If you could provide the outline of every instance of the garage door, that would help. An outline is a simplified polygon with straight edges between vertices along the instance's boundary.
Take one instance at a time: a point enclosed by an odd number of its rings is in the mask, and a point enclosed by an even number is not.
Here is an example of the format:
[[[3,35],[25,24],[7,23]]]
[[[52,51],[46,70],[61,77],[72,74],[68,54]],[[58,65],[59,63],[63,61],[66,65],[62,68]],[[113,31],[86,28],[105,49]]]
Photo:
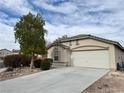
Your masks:
[[[72,60],[72,64],[75,66],[86,67],[101,68],[109,68],[109,57],[108,50],[100,50],[98,51],[78,51],[72,52],[72,58],[71,56]]]

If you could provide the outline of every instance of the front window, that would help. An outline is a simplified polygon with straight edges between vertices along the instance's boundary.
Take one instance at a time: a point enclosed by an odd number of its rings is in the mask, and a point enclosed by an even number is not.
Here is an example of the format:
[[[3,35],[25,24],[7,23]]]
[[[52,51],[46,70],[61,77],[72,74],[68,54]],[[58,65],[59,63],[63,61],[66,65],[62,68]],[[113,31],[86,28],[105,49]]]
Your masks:
[[[54,61],[58,61],[59,60],[58,55],[56,55],[58,56],[54,55]]]
[[[69,46],[72,46],[71,40],[69,43]]]
[[[77,39],[76,41],[76,45],[79,45],[79,43]]]
[[[59,52],[60,52],[57,47],[54,49],[54,61],[59,61]]]

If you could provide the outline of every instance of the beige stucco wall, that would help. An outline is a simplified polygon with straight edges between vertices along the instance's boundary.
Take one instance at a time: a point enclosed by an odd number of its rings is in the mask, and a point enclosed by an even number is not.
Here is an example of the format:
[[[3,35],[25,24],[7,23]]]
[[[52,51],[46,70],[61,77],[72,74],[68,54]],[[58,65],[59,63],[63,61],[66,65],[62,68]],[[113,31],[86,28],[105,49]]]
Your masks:
[[[69,46],[69,42],[65,42],[61,43],[63,44],[70,47],[70,49],[71,49],[82,46],[88,46],[91,45],[92,46],[97,46],[108,47],[109,56],[110,64],[109,62],[110,66],[111,69],[116,69],[115,58],[115,49],[114,45],[102,42],[97,40],[89,39],[85,39],[81,40],[78,40],[78,43],[80,44],[76,45],[76,39],[75,41],[71,41],[71,46]],[[85,48],[85,49],[89,49],[89,47],[86,48],[86,47]],[[94,48],[95,48],[96,47],[94,47]]]
[[[124,51],[123,51],[116,46],[115,47],[115,61],[116,63],[120,63],[124,62]]]
[[[70,62],[70,57],[71,59],[70,55],[70,51],[59,46],[58,45],[59,52],[60,50],[59,61],[62,62]],[[53,53],[55,46],[52,47],[48,49],[48,53],[47,57],[49,58],[53,58]]]
[[[111,69],[116,69],[116,65],[115,60],[116,56],[115,58],[116,54],[115,56],[115,46],[112,44],[105,43],[97,40],[89,39],[85,39],[81,40],[78,40],[78,43],[80,44],[76,45],[76,39],[75,41],[71,41],[71,45],[72,46],[69,46],[69,45],[70,42],[62,42],[64,43],[61,43],[65,45],[70,47],[70,49],[72,50],[77,47],[78,47],[82,48],[79,46],[99,46],[108,48],[109,58],[109,65]],[[61,51],[62,54],[63,52],[62,58],[61,56],[61,61],[67,61],[71,62],[71,53],[65,49],[63,48],[61,48],[62,53]],[[53,57],[50,55],[52,55],[52,51],[54,47],[51,47],[48,51],[48,57],[51,58]],[[83,49],[87,49],[85,50],[92,48],[93,50],[93,48],[97,49],[97,47],[83,47]]]
[[[52,47],[48,49],[47,57],[50,58],[52,58],[52,54],[54,47]]]

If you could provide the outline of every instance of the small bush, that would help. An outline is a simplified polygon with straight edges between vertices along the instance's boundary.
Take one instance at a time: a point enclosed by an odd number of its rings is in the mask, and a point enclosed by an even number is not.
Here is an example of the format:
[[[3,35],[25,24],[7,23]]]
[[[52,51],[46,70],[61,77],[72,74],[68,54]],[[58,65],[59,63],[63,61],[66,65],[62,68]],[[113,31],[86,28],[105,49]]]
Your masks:
[[[34,67],[39,68],[40,68],[40,67],[42,60],[40,59],[36,60],[34,62]]]
[[[45,60],[50,62],[52,66],[53,60],[54,59],[48,58],[46,59]]]
[[[49,70],[52,64],[53,60],[51,59],[44,59],[41,63],[41,70]]]
[[[23,55],[9,55],[5,57],[4,60],[4,64],[6,67],[10,67],[14,68],[24,66],[30,66],[31,57]]]

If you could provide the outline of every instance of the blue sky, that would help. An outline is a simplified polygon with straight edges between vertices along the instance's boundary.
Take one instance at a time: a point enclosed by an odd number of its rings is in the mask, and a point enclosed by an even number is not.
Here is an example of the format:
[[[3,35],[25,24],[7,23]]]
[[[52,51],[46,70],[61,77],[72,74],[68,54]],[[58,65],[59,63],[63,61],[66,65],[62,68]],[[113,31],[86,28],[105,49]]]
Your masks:
[[[0,50],[1,48],[14,49],[19,49],[19,45],[15,42],[14,35],[14,31],[13,29],[15,24],[19,19],[22,15],[26,15],[29,11],[35,14],[39,12],[39,13],[43,14],[44,19],[46,20],[46,24],[45,27],[48,31],[48,33],[46,37],[47,41],[51,42],[57,38],[62,36],[65,35],[71,36],[81,34],[90,34],[109,39],[114,40],[120,42],[124,47],[124,30],[123,32],[124,26],[124,4],[123,0],[0,0]]]

